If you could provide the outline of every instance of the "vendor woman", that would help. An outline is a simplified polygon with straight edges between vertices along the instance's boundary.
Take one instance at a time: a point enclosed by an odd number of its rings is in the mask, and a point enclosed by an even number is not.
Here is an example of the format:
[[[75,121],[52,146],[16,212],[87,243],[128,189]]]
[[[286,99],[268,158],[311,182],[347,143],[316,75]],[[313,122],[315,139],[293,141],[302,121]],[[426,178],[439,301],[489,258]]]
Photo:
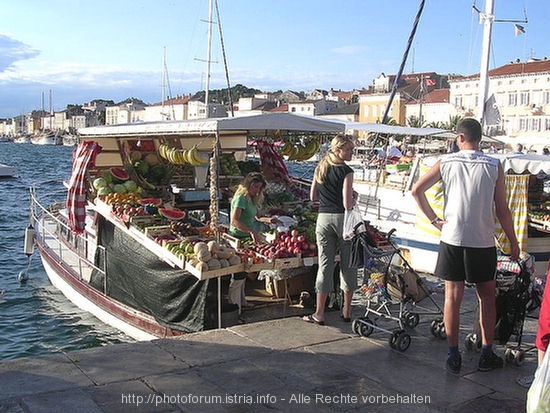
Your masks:
[[[268,217],[260,215],[261,207],[264,197],[263,192],[266,186],[266,181],[260,172],[252,172],[247,175],[236,191],[231,202],[230,234],[238,238],[252,238],[255,244],[261,242],[259,227],[259,223],[271,224],[279,222],[277,217]],[[242,307],[246,307],[247,303],[245,297],[245,281],[247,276],[246,272],[233,274],[229,288],[229,301],[239,307],[239,313],[241,313]]]

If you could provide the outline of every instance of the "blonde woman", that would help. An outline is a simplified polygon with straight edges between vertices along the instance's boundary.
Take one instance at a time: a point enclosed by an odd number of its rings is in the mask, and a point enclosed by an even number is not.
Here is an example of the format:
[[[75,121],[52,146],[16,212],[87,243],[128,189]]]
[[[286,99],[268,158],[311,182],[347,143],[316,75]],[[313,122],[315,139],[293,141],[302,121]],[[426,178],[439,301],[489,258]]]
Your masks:
[[[345,322],[351,321],[351,300],[354,292],[357,287],[357,269],[349,268],[350,242],[343,240],[343,226],[345,210],[350,210],[354,207],[353,190],[353,171],[345,162],[351,160],[354,148],[353,140],[345,136],[337,136],[331,141],[330,150],[316,167],[310,193],[311,201],[319,201],[319,212],[316,225],[316,231],[319,265],[316,281],[316,310],[314,314],[302,317],[304,321],[324,325],[325,321],[325,306],[329,293],[334,290],[334,280],[335,258],[339,250],[340,256],[340,287],[344,293],[344,303],[341,316]]]
[[[266,181],[260,172],[252,172],[247,175],[236,191],[231,202],[230,233],[237,238],[246,238],[251,237],[255,243],[261,242],[259,230],[256,227],[256,222],[271,223],[278,223],[277,217],[266,217],[260,215],[261,207],[264,197],[263,192],[266,186]],[[236,304],[239,308],[239,313],[241,313],[242,308],[248,305],[245,299],[245,283],[247,276],[246,272],[233,274],[229,288],[229,299],[231,303]]]

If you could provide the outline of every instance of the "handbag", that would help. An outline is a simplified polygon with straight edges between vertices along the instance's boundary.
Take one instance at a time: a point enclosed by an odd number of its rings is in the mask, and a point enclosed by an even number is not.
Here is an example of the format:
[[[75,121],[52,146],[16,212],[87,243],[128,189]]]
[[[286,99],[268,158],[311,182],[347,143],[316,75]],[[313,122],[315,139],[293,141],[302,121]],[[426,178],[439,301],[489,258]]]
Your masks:
[[[364,223],[362,215],[355,208],[350,210],[345,210],[344,216],[343,233],[343,239],[347,241],[351,240],[357,233],[366,232],[366,227]]]
[[[529,413],[544,412],[549,411],[550,407],[550,349],[546,350],[542,363],[538,367],[536,371],[534,380],[527,394],[527,399],[526,412]]]

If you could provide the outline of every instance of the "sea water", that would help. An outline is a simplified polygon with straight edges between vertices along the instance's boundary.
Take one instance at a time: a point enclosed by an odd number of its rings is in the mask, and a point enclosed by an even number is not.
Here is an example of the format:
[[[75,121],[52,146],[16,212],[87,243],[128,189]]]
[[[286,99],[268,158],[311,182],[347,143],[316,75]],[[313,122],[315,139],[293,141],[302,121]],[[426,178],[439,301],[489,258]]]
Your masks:
[[[72,304],[50,283],[44,270],[38,252],[34,252],[29,259],[23,250],[25,229],[29,223],[29,188],[34,185],[40,186],[40,193],[61,189],[62,182],[70,178],[73,147],[8,143],[0,143],[0,162],[17,167],[18,171],[15,177],[0,179],[0,290],[5,291],[0,301],[0,360],[70,351],[133,340],[129,337],[108,326]],[[18,280],[19,273],[28,274],[28,280],[22,283]],[[64,197],[58,197],[57,200],[63,201]]]

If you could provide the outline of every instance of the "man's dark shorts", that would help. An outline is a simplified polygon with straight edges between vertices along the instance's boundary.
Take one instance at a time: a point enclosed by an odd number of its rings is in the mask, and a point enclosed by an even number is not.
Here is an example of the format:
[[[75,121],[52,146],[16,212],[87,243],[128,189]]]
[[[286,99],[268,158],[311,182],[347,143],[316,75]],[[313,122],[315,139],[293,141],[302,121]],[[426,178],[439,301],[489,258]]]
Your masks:
[[[495,247],[485,248],[475,248],[455,246],[440,242],[435,275],[445,280],[452,281],[465,281],[469,283],[479,283],[494,280],[496,275],[497,253]]]

